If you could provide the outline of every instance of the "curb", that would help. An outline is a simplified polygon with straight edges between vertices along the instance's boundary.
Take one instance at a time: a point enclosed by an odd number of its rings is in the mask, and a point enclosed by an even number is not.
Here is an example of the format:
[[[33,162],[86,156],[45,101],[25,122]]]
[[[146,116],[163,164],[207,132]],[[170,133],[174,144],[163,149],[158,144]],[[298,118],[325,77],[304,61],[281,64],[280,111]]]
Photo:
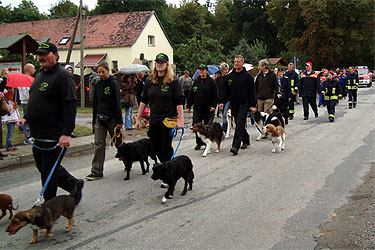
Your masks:
[[[0,169],[4,169],[12,166],[16,166],[35,162],[34,158],[32,153],[22,154],[24,155],[15,156],[10,158],[4,159],[0,161]],[[65,154],[65,156],[73,155],[79,153],[81,153],[85,151],[93,150],[94,147],[92,142],[87,144],[79,145],[69,147]]]

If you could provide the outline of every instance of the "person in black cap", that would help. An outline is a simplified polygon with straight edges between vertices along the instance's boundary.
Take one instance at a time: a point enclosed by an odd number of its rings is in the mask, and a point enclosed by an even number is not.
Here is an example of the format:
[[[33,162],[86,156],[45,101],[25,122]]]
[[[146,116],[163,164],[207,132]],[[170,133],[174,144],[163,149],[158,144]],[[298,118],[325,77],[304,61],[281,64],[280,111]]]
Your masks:
[[[199,75],[194,81],[193,85],[190,91],[186,108],[187,108],[187,113],[190,114],[190,110],[192,106],[194,106],[193,119],[193,125],[202,122],[206,125],[210,123],[214,116],[218,100],[218,92],[216,83],[208,74],[208,67],[204,64],[199,65]],[[195,150],[199,150],[201,147],[206,145],[200,137],[196,134],[196,143]]]
[[[77,205],[82,197],[82,189],[85,182],[81,179],[76,179],[60,164],[67,148],[71,145],[71,134],[75,128],[76,106],[76,94],[75,83],[72,75],[62,66],[58,62],[59,56],[56,45],[52,43],[41,43],[36,51],[42,71],[38,74],[30,88],[30,92],[26,115],[18,123],[24,125],[26,121],[29,123],[31,136],[35,139],[35,146],[42,148],[52,148],[57,142],[59,146],[52,150],[43,150],[33,147],[33,154],[37,168],[41,174],[42,184],[44,184],[62,149],[63,151],[62,155],[44,193],[44,199],[46,201],[56,196],[57,186],[69,192],[73,189],[72,179],[77,185],[77,190],[75,196],[75,201]]]
[[[151,113],[150,115],[148,135],[150,139],[154,151],[162,163],[170,160],[173,154],[172,139],[173,139],[170,135],[171,127],[167,127],[163,121],[166,118],[176,118],[178,115],[177,126],[178,129],[182,129],[184,126],[183,105],[184,97],[179,81],[174,77],[173,72],[170,66],[168,56],[162,52],[156,55],[155,66],[151,75],[147,79],[143,90],[142,97],[136,119],[136,127],[139,131],[141,128],[140,120],[147,104],[149,104]]]

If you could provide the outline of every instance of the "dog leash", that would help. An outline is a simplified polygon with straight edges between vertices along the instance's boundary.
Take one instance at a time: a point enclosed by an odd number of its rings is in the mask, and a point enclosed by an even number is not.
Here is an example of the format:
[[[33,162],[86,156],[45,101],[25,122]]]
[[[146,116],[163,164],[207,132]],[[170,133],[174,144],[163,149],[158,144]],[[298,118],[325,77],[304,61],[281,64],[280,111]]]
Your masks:
[[[215,115],[215,111],[213,111],[210,119],[208,123],[206,124],[209,125],[213,122]]]
[[[42,139],[36,139],[32,137],[31,136],[30,134],[22,124],[19,124],[19,126],[27,136],[26,138],[26,142],[36,148],[40,150],[47,151],[54,150],[59,145],[58,141],[54,140]],[[49,148],[45,148],[39,147],[35,145],[35,140],[38,140],[42,142],[58,142],[53,147]]]
[[[262,135],[265,135],[262,130],[261,131],[259,127],[258,127],[254,117],[254,114],[251,114],[250,117],[252,120],[254,124],[254,125],[257,129]]]
[[[121,127],[117,133],[117,127],[114,128],[114,133],[112,138],[111,139],[111,140],[114,146],[115,145],[116,145],[118,139],[119,137],[121,141],[121,145],[124,141],[124,137],[122,136],[123,132],[123,128]]]
[[[180,145],[184,132],[184,128],[182,128],[181,136],[180,137],[179,142],[170,160],[172,160],[177,152],[178,149]],[[172,138],[172,139],[176,137],[178,132],[178,128],[177,126],[175,127],[170,131],[170,135]]]
[[[54,171],[62,155],[66,149],[62,148],[48,176],[43,186],[38,198],[37,199],[35,203],[36,206],[39,206],[41,203],[43,199],[43,195],[48,185]]]

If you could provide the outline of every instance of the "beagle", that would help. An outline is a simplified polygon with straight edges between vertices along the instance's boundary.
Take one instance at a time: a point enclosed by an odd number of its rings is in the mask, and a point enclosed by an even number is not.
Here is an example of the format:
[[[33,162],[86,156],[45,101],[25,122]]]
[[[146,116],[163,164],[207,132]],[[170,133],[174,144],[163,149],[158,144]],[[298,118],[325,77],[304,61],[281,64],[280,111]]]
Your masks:
[[[278,147],[278,152],[281,152],[279,151],[284,150],[284,146],[286,134],[285,129],[280,125],[276,127],[272,124],[267,124],[266,127],[266,133],[271,135],[272,137],[271,139],[274,146],[273,150],[272,151],[273,153],[276,152],[276,147]]]

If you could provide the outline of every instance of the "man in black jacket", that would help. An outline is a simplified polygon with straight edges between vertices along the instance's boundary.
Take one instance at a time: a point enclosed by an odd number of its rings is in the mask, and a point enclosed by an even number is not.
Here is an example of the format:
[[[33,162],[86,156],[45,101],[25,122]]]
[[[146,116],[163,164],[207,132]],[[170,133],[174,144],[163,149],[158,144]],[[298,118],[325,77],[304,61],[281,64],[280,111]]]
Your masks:
[[[288,70],[285,72],[284,77],[288,78],[288,80],[290,84],[292,93],[292,97],[290,102],[288,104],[289,118],[291,121],[294,117],[295,110],[295,106],[294,103],[299,100],[296,100],[299,84],[299,79],[298,75],[294,69],[294,65],[293,63],[289,63],[288,66]]]
[[[210,121],[215,112],[218,100],[218,96],[217,87],[215,82],[208,74],[208,67],[204,64],[199,65],[199,75],[194,82],[189,95],[187,105],[187,113],[190,114],[190,109],[194,104],[193,121],[193,125],[199,123],[203,121],[206,126]],[[195,150],[199,150],[205,144],[200,137],[196,134],[196,144]]]
[[[75,127],[76,107],[76,94],[75,83],[72,75],[58,63],[59,55],[55,44],[49,43],[41,43],[38,49],[35,53],[39,58],[39,62],[42,70],[35,79],[30,89],[30,94],[27,109],[27,114],[19,123],[23,125],[27,122],[29,123],[31,136],[35,139],[35,145],[41,148],[50,148],[59,143],[59,147],[52,150],[43,150],[33,147],[33,154],[37,168],[41,174],[42,184],[44,184],[62,149],[63,151],[62,155],[44,193],[44,199],[46,201],[56,196],[57,186],[71,193],[73,186],[71,179],[74,179],[77,185],[77,190],[75,198],[76,204],[80,202],[82,194],[82,189],[84,184],[83,180],[74,178],[64,167],[60,165],[66,150],[71,145],[71,135]]]
[[[249,110],[255,114],[256,108],[256,96],[255,92],[254,81],[252,77],[246,70],[243,66],[244,62],[243,56],[237,55],[234,60],[234,65],[235,69],[229,74],[227,78],[221,93],[220,99],[220,103],[219,108],[223,109],[224,105],[228,100],[230,101],[231,109],[232,114],[235,119],[236,125],[235,133],[230,151],[233,155],[237,155],[239,148],[243,149],[247,148],[250,144],[250,137],[245,127],[246,123],[247,114]]]
[[[318,73],[312,70],[312,64],[311,62],[307,62],[305,66],[306,70],[305,71],[301,73],[300,86],[300,96],[302,97],[303,103],[304,116],[304,120],[307,120],[309,117],[309,103],[313,110],[316,118],[318,117],[318,113],[316,101],[317,94],[319,94],[320,90],[320,80],[318,76]]]

